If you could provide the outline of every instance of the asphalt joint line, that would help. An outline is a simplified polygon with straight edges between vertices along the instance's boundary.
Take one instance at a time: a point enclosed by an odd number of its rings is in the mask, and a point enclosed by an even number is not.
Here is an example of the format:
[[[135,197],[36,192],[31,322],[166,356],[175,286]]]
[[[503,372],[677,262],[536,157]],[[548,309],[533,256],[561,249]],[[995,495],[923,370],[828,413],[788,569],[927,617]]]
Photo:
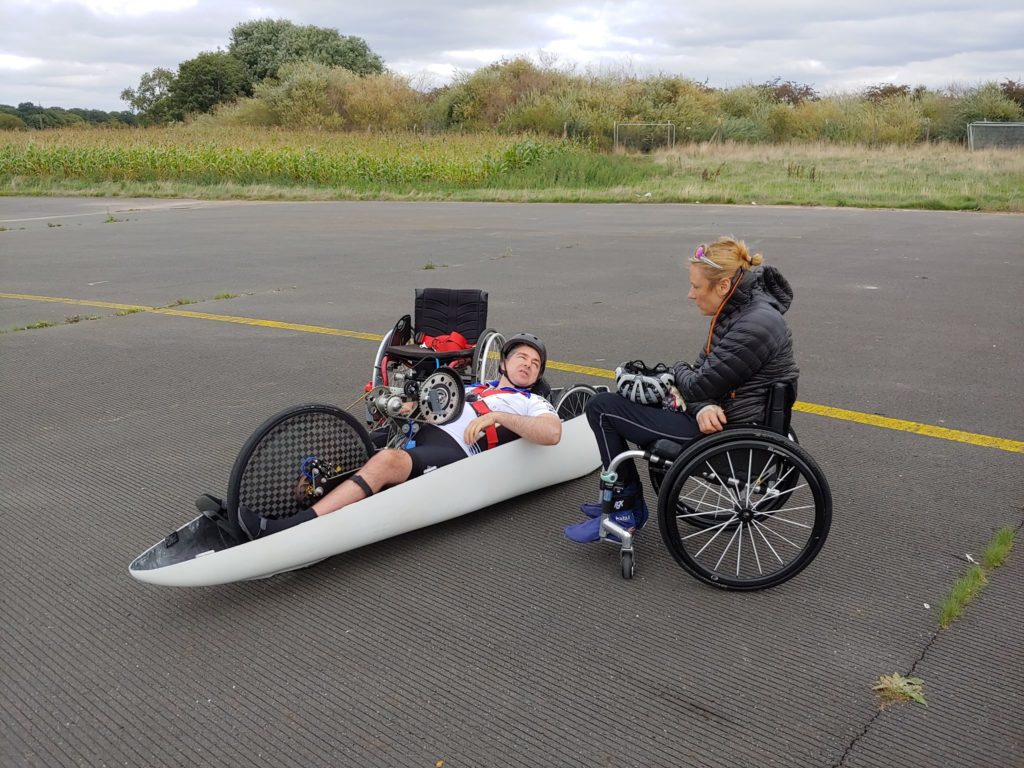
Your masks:
[[[879,706],[860,731],[850,742],[837,762],[833,763],[832,768],[843,768],[856,745],[863,737],[867,735],[875,721],[886,711],[883,707]],[[940,628],[931,632],[930,636],[916,659],[912,664],[909,672],[905,677],[914,677],[919,664],[922,663],[936,640],[945,630]],[[1024,527],[1024,517],[1022,517],[1014,528],[1015,534],[1019,534]]]

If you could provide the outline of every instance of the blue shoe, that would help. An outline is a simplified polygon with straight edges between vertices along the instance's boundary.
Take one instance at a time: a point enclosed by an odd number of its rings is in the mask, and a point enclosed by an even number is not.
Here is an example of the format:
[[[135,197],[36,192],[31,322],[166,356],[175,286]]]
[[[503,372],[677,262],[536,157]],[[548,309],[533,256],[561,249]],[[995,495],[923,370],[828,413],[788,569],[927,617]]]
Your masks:
[[[588,543],[598,541],[600,537],[600,531],[601,517],[597,517],[568,526],[564,530],[567,538],[577,543]],[[628,510],[614,513],[611,517],[612,521],[631,532],[635,530],[637,526],[633,512]],[[615,541],[619,540],[613,536],[611,538]]]
[[[645,525],[649,516],[649,509],[641,496],[639,506],[635,505],[624,511],[631,511],[635,516],[637,529],[642,529]],[[600,501],[583,503],[580,508],[582,513],[589,518],[599,518],[602,513],[602,504]]]

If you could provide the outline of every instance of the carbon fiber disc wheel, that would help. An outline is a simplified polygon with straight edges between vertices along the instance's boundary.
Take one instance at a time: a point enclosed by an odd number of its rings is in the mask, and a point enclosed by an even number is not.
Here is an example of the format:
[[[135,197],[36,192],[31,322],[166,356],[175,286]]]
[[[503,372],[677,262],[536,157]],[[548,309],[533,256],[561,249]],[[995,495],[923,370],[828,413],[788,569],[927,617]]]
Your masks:
[[[821,550],[831,525],[832,500],[828,484],[818,465],[799,445],[768,431],[745,429],[705,438],[671,467],[659,492],[659,525],[664,542],[678,563],[696,578],[709,585],[732,590],[755,590],[779,585],[802,571]]]
[[[236,519],[238,507],[242,505],[264,517],[273,519],[290,516],[303,508],[296,499],[295,492],[303,461],[314,455],[322,465],[338,472],[359,469],[373,453],[373,446],[369,435],[355,417],[332,405],[309,404],[294,407],[274,416],[263,424],[249,439],[238,456],[230,476],[227,498],[227,509],[230,519]]]

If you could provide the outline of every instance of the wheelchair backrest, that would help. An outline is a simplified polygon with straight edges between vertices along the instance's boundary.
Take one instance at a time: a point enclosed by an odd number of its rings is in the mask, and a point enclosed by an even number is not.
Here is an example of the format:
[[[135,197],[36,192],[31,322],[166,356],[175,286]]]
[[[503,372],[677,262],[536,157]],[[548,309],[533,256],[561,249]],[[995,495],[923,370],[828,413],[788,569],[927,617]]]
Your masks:
[[[415,291],[415,331],[431,336],[437,336],[457,331],[465,337],[470,344],[475,344],[487,326],[488,291],[473,289],[456,289],[420,288]]]
[[[776,382],[769,387],[769,394],[765,410],[764,423],[766,427],[779,434],[785,436],[789,433],[792,409],[796,399],[796,382]]]

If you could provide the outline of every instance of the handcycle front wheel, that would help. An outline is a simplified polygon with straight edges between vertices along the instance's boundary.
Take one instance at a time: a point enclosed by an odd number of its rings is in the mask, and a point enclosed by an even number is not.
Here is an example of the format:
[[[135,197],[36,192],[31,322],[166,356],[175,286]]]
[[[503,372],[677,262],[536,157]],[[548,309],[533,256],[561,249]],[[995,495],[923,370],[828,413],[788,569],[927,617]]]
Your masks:
[[[264,517],[273,519],[290,516],[309,505],[300,503],[295,492],[304,461],[312,456],[335,477],[358,470],[375,451],[370,436],[354,416],[334,406],[319,404],[305,404],[288,409],[272,417],[262,424],[247,441],[236,460],[230,475],[227,496],[227,511],[230,519],[236,520],[238,507],[242,505]]]
[[[562,421],[567,421],[584,413],[587,404],[598,392],[596,388],[583,384],[576,384],[567,388],[558,399],[556,407],[556,413]]]
[[[658,503],[659,527],[663,540],[677,562],[692,575],[708,585],[733,590],[757,590],[781,584],[801,572],[817,556],[829,532],[832,510],[831,492],[824,474],[810,455],[797,444],[773,432],[751,428],[725,432],[701,439],[673,464],[662,483]]]

